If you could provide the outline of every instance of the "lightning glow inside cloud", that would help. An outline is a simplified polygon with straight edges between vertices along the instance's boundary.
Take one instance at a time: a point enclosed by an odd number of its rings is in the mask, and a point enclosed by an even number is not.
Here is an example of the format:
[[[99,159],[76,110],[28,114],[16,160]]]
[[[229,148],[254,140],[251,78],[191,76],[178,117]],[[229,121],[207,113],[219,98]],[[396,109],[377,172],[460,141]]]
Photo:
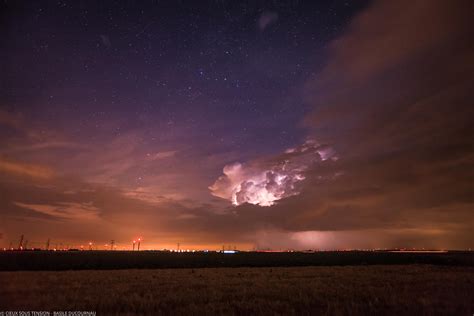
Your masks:
[[[305,178],[305,173],[312,165],[329,159],[336,160],[337,158],[335,152],[331,147],[319,144],[313,140],[309,140],[299,147],[289,149],[275,159],[246,164],[242,164],[238,162],[228,165],[223,168],[223,175],[216,180],[214,184],[209,187],[212,195],[229,200],[235,206],[241,205],[247,203],[263,206],[270,206],[275,204],[278,200],[299,194],[301,189],[301,185]]]

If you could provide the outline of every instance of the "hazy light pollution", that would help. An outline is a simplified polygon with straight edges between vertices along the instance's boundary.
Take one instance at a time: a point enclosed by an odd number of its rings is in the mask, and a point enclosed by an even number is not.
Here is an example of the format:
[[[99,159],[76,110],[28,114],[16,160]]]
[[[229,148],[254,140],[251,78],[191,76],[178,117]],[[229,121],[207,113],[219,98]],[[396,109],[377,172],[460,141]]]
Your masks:
[[[472,1],[406,1],[356,1],[240,2],[230,1],[131,2],[11,1],[2,2],[0,108],[0,246],[7,247],[23,233],[33,246],[42,246],[47,240],[76,246],[91,241],[100,246],[114,239],[120,247],[129,247],[134,237],[143,236],[143,248],[175,248],[178,241],[185,248],[220,248],[222,244],[233,244],[240,248],[307,249],[394,247],[473,248],[473,109],[474,63]]]

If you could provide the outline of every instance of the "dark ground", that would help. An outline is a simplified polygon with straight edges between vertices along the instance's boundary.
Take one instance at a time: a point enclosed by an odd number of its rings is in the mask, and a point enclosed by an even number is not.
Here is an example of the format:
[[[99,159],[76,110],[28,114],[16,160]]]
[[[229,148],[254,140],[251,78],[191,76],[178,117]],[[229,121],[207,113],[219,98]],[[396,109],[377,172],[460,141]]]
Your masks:
[[[30,271],[0,272],[0,310],[63,310],[96,311],[97,315],[136,314],[161,315],[325,315],[472,315],[474,308],[474,267],[420,265],[407,265],[395,265],[253,268],[156,269],[56,271]]]
[[[96,311],[98,315],[337,315],[472,315],[474,311],[474,257],[472,252],[424,253],[356,252],[282,253],[243,253],[233,254],[99,251],[66,252],[24,251],[22,252],[0,252],[0,312],[5,311]]]
[[[212,252],[206,253],[182,253],[151,251],[132,252],[128,251],[79,251],[75,252],[63,251],[2,251],[0,255],[0,271],[31,270],[56,270],[123,269],[185,268],[230,267],[287,267],[310,266],[379,265],[424,264],[454,266],[474,266],[474,252],[422,253],[404,253],[351,251],[304,253],[300,252],[287,253],[243,252],[235,254],[225,254]]]

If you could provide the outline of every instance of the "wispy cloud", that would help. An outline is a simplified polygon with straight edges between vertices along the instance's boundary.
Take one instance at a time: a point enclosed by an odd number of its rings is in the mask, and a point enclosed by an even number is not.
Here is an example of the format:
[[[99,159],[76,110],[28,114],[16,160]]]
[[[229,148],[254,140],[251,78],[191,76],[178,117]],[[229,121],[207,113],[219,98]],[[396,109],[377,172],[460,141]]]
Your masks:
[[[66,141],[43,141],[28,145],[14,146],[4,151],[5,152],[10,154],[19,153],[39,151],[45,150],[60,149],[77,149],[86,148],[86,146],[74,142]]]
[[[40,213],[50,216],[56,220],[68,220],[72,221],[83,220],[98,220],[100,213],[98,208],[89,203],[58,202],[52,205],[48,204],[30,204],[18,202],[14,202],[15,205]]]
[[[173,157],[177,152],[178,151],[162,151],[164,152],[147,153],[146,155],[146,159],[150,161],[152,161],[164,159]]]
[[[258,27],[261,32],[271,25],[277,22],[278,18],[279,17],[277,12],[271,11],[265,11],[259,16],[257,26],[258,24]]]
[[[26,163],[15,161],[3,159],[0,158],[0,171],[9,173],[15,175],[21,176],[25,176],[37,178],[49,179],[53,177],[55,173],[51,168],[44,166],[36,164]]]

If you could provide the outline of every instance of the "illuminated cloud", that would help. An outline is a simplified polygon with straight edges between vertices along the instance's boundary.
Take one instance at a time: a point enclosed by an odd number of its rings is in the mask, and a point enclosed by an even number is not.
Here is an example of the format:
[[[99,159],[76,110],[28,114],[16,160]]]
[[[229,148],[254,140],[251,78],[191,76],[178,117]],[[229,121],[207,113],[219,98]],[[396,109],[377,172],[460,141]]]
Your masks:
[[[219,197],[230,200],[233,205],[237,206],[246,203],[263,206],[271,206],[278,200],[295,195],[299,195],[301,183],[306,178],[305,173],[309,168],[315,164],[329,159],[336,160],[337,158],[334,151],[331,147],[322,145],[313,140],[308,140],[302,145],[296,148],[287,149],[283,154],[274,159],[268,161],[245,164],[237,163],[226,165],[223,170],[224,175],[218,178],[214,184],[209,187],[213,195]]]
[[[262,249],[273,249],[278,248],[300,250],[310,249],[325,250],[343,249],[386,248],[402,248],[408,245],[432,248],[444,248],[448,240],[454,238],[448,231],[443,229],[429,228],[422,227],[420,228],[397,228],[358,230],[335,231],[298,231],[294,232],[282,231],[260,231],[256,234],[257,242],[257,248]],[[419,243],[420,239],[424,242]]]

